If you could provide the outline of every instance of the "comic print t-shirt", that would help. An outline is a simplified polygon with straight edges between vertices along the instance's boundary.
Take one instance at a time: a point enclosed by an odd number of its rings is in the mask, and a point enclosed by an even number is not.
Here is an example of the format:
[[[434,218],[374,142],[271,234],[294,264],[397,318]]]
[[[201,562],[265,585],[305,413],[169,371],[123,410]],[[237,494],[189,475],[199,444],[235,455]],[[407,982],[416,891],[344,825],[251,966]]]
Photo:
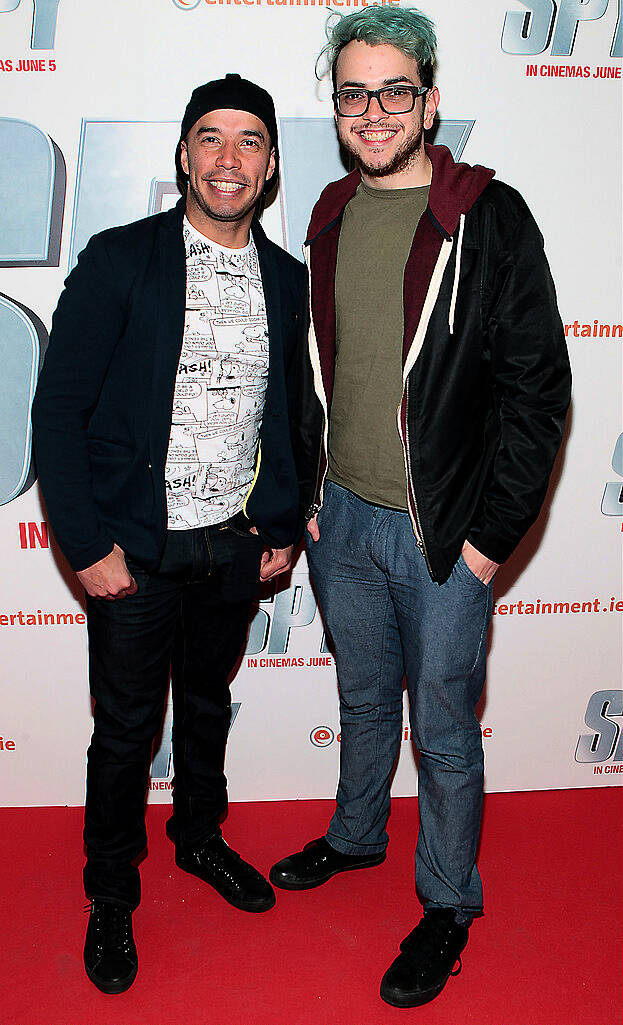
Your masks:
[[[186,309],[183,339],[175,386],[171,429],[165,472],[169,529],[186,529],[217,524],[238,513],[253,483],[268,372],[268,336],[265,303],[256,248],[252,239],[245,249],[227,249],[202,236],[185,217],[183,231],[186,253]]]

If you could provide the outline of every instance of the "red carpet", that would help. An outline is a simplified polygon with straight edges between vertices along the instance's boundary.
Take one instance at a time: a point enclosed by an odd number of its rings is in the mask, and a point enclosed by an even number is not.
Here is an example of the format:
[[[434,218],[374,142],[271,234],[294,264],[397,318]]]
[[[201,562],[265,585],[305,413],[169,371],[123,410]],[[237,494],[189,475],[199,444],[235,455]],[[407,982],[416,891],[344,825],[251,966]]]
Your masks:
[[[151,850],[142,867],[143,903],[134,917],[140,963],[138,980],[125,995],[104,997],[86,979],[81,961],[86,915],[81,914],[81,808],[0,810],[4,852],[0,1025],[388,1025],[411,1022],[432,1025],[621,1025],[621,856],[622,852],[621,790],[597,789],[487,796],[480,864],[485,883],[486,915],[474,924],[463,958],[463,973],[449,982],[441,996],[424,1008],[403,1011],[387,1007],[377,995],[380,977],[397,952],[398,943],[420,916],[413,894],[412,831],[417,811],[416,800],[395,799],[390,825],[391,842],[387,861],[380,867],[339,876],[320,888],[297,894],[279,891],[276,907],[264,915],[250,915],[229,907],[203,883],[177,870],[164,831],[166,807],[152,807],[147,815]],[[262,869],[325,830],[331,802],[233,804],[224,831],[228,841]]]

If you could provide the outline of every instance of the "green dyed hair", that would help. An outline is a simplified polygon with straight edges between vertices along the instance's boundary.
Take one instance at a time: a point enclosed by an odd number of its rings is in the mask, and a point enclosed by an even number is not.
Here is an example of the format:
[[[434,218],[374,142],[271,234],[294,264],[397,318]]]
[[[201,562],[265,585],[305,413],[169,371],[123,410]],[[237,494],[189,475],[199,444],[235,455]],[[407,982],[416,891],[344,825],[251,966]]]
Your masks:
[[[436,57],[437,39],[433,22],[416,8],[403,8],[391,6],[371,6],[365,9],[345,16],[333,11],[326,22],[325,30],[328,42],[320,53],[316,66],[317,74],[319,63],[324,56],[331,71],[334,90],[336,86],[336,66],[340,53],[347,44],[355,40],[362,41],[372,46],[389,43],[417,62],[421,83],[428,88],[432,88]]]

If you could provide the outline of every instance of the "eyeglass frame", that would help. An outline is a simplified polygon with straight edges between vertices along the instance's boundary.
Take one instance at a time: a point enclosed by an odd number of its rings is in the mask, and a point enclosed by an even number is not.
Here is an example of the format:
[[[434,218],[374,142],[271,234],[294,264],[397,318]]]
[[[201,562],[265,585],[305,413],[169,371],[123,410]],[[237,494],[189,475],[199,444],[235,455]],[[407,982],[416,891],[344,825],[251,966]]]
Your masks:
[[[337,114],[342,117],[363,117],[368,111],[372,98],[376,98],[378,104],[383,113],[391,116],[393,114],[399,115],[413,112],[416,99],[430,91],[429,87],[421,86],[417,87],[412,85],[400,83],[394,83],[394,85],[387,85],[375,90],[370,90],[363,87],[356,87],[352,86],[337,90],[332,94],[332,98]],[[410,92],[412,97],[412,104],[407,110],[401,111],[388,111],[383,105],[381,101],[381,93],[395,87],[397,86]],[[340,94],[353,91],[358,91],[367,93],[367,103],[363,111],[353,114],[343,114],[339,108],[339,100]]]

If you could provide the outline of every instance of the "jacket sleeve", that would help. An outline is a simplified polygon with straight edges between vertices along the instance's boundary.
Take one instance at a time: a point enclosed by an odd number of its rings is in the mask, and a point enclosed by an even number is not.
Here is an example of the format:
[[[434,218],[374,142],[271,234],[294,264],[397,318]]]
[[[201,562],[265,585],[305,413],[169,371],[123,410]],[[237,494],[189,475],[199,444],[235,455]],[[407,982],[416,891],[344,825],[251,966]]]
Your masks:
[[[315,392],[308,342],[309,316],[308,284],[306,270],[302,267],[296,355],[292,365],[288,382],[288,400],[291,437],[299,490],[300,537],[314,499],[317,481],[322,435],[322,409]]]
[[[81,571],[112,552],[114,540],[102,524],[94,501],[87,435],[90,417],[97,403],[111,357],[123,330],[125,313],[103,236],[94,236],[80,256],[77,265],[67,279],[53,318],[49,344],[36,392],[32,410],[33,438],[37,471],[54,535],[73,569]]]
[[[490,559],[500,563],[506,560],[537,517],[545,496],[553,463],[561,442],[571,389],[571,376],[562,323],[558,312],[555,291],[539,230],[523,200],[515,193],[520,205],[520,215],[504,225],[505,244],[490,271],[492,284],[485,329],[488,334],[491,351],[491,369],[494,405],[499,424],[499,438],[483,500],[468,533],[468,541]]]

